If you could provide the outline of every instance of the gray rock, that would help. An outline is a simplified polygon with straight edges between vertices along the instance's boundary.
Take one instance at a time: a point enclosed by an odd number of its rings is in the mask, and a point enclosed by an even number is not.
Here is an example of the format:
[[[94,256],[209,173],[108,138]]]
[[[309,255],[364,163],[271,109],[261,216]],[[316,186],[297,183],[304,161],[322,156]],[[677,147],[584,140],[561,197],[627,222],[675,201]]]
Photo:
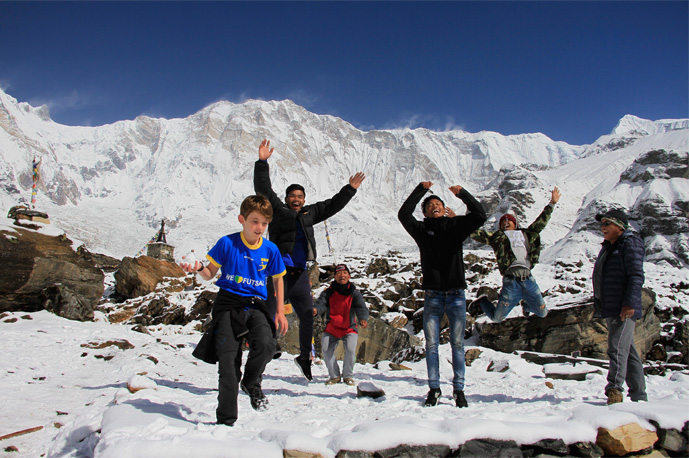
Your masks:
[[[521,317],[511,318],[499,323],[476,323],[482,345],[501,352],[510,353],[518,350],[567,355],[575,351],[580,351],[581,356],[607,360],[607,328],[604,320],[593,318],[594,309],[589,303],[550,310],[545,318],[532,317],[527,318]],[[660,321],[653,313],[655,302],[655,295],[645,288],[642,299],[644,310],[643,318],[636,323],[635,343],[640,354],[643,358],[660,336]]]
[[[674,336],[675,336],[673,344],[675,350],[682,352],[682,363],[689,366],[689,322],[685,321],[677,321],[674,325]]]
[[[95,266],[89,252],[82,247],[74,251],[72,242],[66,235],[50,236],[38,232],[35,225],[30,224],[25,226],[15,224],[16,231],[0,231],[0,311],[21,311],[32,312],[42,310],[46,305],[55,312],[72,319],[93,319],[93,311],[102,297],[104,289],[104,276],[102,271]]]
[[[366,270],[366,275],[373,277],[377,277],[383,275],[391,274],[392,270],[386,258],[375,258],[369,265]]]
[[[392,448],[378,451],[373,454],[373,458],[443,458],[449,455],[451,451],[450,447],[445,445],[409,445],[403,444]]]
[[[595,458],[599,458],[603,456],[604,452],[599,446],[592,442],[579,442],[569,445],[569,453],[573,456],[578,457]]]
[[[94,317],[94,309],[93,304],[89,303],[81,296],[75,293],[67,286],[60,284],[54,284],[41,291],[41,296],[43,299],[43,305],[45,309],[61,317],[78,321],[93,321]]]
[[[473,439],[460,446],[459,453],[459,458],[483,458],[487,457],[496,458],[520,458],[524,456],[522,451],[516,442],[512,441],[502,441],[491,439]]]
[[[563,456],[569,454],[569,446],[561,439],[544,439],[535,443],[521,446],[521,448],[524,454],[528,456],[548,455]]]
[[[684,436],[680,430],[661,428],[657,422],[651,420],[651,422],[656,428],[656,432],[658,436],[658,441],[655,445],[656,448],[661,448],[675,454],[682,454],[686,455],[689,450],[687,437]]]
[[[336,454],[335,458],[373,458],[373,453],[366,451],[355,451],[345,450],[341,450]]]

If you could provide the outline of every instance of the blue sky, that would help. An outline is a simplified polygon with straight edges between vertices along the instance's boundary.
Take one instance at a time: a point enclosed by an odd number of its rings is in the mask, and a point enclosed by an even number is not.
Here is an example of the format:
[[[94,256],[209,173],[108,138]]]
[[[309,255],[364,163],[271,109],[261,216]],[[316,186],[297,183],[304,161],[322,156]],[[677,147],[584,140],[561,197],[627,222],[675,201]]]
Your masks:
[[[363,130],[421,126],[432,130],[462,129],[472,132],[487,130],[508,134],[542,132],[554,139],[584,145],[609,132],[625,113],[648,119],[689,118],[689,1],[478,2],[0,2],[0,88],[19,100],[33,105],[48,104],[52,119],[66,125],[101,125],[142,115],[170,118],[185,117],[218,100],[241,102],[248,99],[279,100],[288,98],[315,113],[336,115]]]

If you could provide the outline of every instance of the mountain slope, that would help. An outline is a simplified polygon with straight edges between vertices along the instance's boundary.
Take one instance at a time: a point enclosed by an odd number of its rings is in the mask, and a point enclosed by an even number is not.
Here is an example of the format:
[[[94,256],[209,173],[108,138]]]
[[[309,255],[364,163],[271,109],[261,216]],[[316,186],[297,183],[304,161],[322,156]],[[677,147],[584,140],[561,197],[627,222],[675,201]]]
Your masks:
[[[276,150],[270,161],[273,186],[278,195],[293,181],[305,185],[307,203],[331,197],[358,170],[368,175],[351,204],[327,223],[335,255],[378,252],[393,249],[412,252],[414,245],[395,217],[400,205],[419,181],[434,181],[433,191],[460,214],[464,209],[446,187],[458,183],[480,197],[492,214],[512,210],[527,221],[533,219],[547,202],[553,185],[561,186],[564,196],[552,221],[544,233],[546,247],[571,238],[567,233],[588,228],[578,221],[584,207],[614,189],[622,173],[639,155],[657,149],[688,152],[689,120],[649,121],[626,115],[613,130],[592,145],[574,146],[555,141],[539,133],[505,136],[492,132],[435,132],[424,129],[363,132],[337,117],[315,115],[289,101],[248,101],[242,104],[217,102],[184,119],[155,119],[144,117],[98,127],[70,127],[53,123],[45,107],[34,108],[0,91],[0,201],[7,210],[21,197],[30,197],[32,158],[40,158],[42,175],[37,206],[69,233],[85,242],[90,249],[118,257],[135,255],[158,229],[161,218],[167,220],[168,241],[177,247],[178,257],[192,249],[202,253],[222,234],[238,230],[238,205],[245,196],[253,193],[252,176],[259,141],[268,137]],[[324,225],[316,228],[320,254],[328,253]],[[684,191],[675,191],[671,201],[685,201]],[[687,179],[680,178],[673,188],[685,189]],[[618,203],[629,206],[629,198]],[[613,193],[607,199],[621,198]]]

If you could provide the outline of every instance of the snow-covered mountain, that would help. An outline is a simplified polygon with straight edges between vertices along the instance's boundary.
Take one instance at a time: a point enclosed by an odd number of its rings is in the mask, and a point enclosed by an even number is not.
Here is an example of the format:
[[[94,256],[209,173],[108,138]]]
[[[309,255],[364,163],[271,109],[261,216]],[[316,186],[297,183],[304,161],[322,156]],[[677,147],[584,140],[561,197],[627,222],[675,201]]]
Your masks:
[[[414,244],[396,219],[397,210],[418,182],[434,181],[433,191],[460,214],[464,209],[446,188],[458,183],[479,197],[494,215],[511,209],[528,224],[546,204],[553,186],[560,186],[563,197],[544,235],[545,246],[556,250],[543,258],[597,252],[598,236],[589,225],[592,211],[617,204],[631,210],[648,192],[642,192],[645,181],[625,182],[620,177],[640,155],[656,150],[677,153],[681,165],[689,149],[689,119],[650,121],[627,115],[612,131],[591,145],[577,146],[555,141],[539,133],[506,136],[493,132],[470,133],[462,131],[435,132],[424,129],[361,131],[339,118],[314,114],[289,101],[250,101],[240,104],[217,102],[184,119],[155,119],[143,117],[98,127],[69,127],[52,122],[46,107],[31,107],[0,91],[0,201],[6,210],[31,194],[31,161],[35,157],[41,160],[41,178],[37,208],[48,213],[56,224],[85,243],[89,249],[118,257],[135,255],[155,233],[162,219],[167,220],[168,242],[176,246],[178,257],[192,249],[202,253],[223,234],[238,230],[237,216],[240,200],[253,193],[252,176],[260,140],[269,138],[276,151],[270,160],[272,184],[279,196],[290,183],[299,182],[305,186],[307,203],[331,197],[359,170],[367,176],[353,201],[327,223],[334,255],[415,250]],[[678,228],[686,227],[689,181],[686,172],[652,191],[668,204],[667,213],[681,219]],[[687,262],[683,242],[667,243],[665,256],[676,257],[671,264],[678,268]],[[328,254],[325,226],[316,229],[320,255]],[[586,238],[576,234],[589,228]]]

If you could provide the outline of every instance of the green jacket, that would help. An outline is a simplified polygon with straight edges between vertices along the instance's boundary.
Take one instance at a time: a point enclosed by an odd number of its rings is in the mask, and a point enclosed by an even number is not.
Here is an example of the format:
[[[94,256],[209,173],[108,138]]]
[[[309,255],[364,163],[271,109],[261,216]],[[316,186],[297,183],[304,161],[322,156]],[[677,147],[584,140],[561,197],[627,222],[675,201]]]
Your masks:
[[[494,251],[500,272],[503,276],[511,265],[517,260],[511,249],[511,245],[509,239],[503,230],[499,230],[495,232],[488,232],[482,229],[480,229],[471,234],[472,239],[482,243],[490,245]],[[538,263],[541,248],[540,237],[540,232],[544,229],[548,222],[555,206],[548,204],[537,218],[528,228],[522,229],[516,229],[522,231],[527,241],[527,248],[529,260],[532,267]]]

